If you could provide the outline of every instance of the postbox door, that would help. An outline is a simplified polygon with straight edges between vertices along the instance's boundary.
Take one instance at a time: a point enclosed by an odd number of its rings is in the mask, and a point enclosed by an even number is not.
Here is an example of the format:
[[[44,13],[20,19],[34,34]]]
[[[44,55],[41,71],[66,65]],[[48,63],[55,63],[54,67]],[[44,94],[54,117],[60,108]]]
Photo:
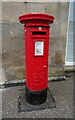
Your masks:
[[[37,91],[40,90],[47,88],[48,80],[48,50],[49,38],[48,29],[47,27],[46,31],[42,32],[42,31],[39,32],[38,30],[38,33],[36,32],[33,34],[31,30],[29,28],[29,33],[27,29],[28,34],[27,35],[31,34],[29,35],[31,36],[26,36],[29,38],[26,41],[26,65],[27,65],[26,70],[26,80],[27,78],[26,86],[31,90]]]
[[[47,79],[48,65],[48,60],[45,54],[47,54],[45,52],[46,46],[47,42],[46,44],[46,39],[42,38],[44,39],[39,39],[33,40],[34,42],[34,64],[35,62],[34,66],[34,70],[35,72],[33,76],[33,80],[34,84],[38,87],[36,88],[43,89],[47,87]]]

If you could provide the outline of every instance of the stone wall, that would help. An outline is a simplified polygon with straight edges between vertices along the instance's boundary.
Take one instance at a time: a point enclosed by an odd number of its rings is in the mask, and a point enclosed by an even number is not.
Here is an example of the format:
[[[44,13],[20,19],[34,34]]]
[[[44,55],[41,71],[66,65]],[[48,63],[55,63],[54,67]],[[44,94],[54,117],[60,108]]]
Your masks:
[[[35,12],[37,12],[49,14],[54,16],[55,17],[55,21],[54,24],[51,25],[50,45],[49,50],[49,76],[59,76],[64,75],[64,71],[65,55],[66,39],[67,35],[67,31],[68,13],[68,9],[69,3],[67,2],[61,2],[54,3],[56,2],[45,3],[47,2],[43,3],[42,2],[38,3],[34,2],[35,3],[26,3],[20,2],[22,3],[16,2],[4,2],[2,5],[2,55],[3,67],[5,70],[6,75],[7,79],[7,80],[24,79],[25,77],[25,66],[24,61],[25,57],[24,54],[24,42],[23,33],[24,35],[23,25],[19,23],[18,17],[21,15],[28,13]]]

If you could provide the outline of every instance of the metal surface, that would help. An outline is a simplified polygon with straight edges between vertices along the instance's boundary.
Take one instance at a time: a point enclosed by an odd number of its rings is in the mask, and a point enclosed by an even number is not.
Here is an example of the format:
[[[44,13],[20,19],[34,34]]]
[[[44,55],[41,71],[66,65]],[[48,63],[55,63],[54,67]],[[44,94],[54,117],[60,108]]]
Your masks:
[[[41,13],[28,13],[30,14],[23,15],[19,17],[20,22],[24,23],[25,20],[48,20],[49,22],[53,22],[54,21],[54,17],[53,16]],[[33,23],[34,25],[34,22]]]
[[[38,13],[32,13],[30,14],[23,15],[19,17],[19,21],[24,24],[25,36],[24,34],[25,43],[26,59],[25,61],[26,65],[26,86],[29,90],[36,91],[40,91],[47,88],[48,86],[48,56],[49,34],[50,27],[49,24],[54,22],[54,17],[46,14]],[[38,28],[41,27],[41,29]]]

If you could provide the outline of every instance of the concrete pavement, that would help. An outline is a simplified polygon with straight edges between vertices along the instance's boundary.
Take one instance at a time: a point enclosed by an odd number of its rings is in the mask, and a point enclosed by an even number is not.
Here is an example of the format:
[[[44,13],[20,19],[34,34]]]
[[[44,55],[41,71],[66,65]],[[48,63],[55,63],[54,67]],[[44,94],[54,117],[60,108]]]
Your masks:
[[[56,108],[52,108],[43,110],[39,110],[28,112],[26,112],[18,113],[18,98],[20,94],[20,91],[18,90],[23,89],[23,86],[12,87],[4,89],[3,88],[2,97],[2,117],[5,118],[72,118],[73,116],[73,77],[67,77],[67,79],[63,81],[49,82],[49,87],[52,94],[56,102]]]

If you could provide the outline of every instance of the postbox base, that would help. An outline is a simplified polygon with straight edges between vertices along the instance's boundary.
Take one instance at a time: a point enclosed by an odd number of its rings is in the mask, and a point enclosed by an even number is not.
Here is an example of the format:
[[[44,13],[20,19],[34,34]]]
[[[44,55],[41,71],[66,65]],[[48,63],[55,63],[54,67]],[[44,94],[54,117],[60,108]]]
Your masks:
[[[45,102],[47,98],[47,88],[41,91],[35,92],[37,91],[30,91],[30,90],[26,88],[26,101],[30,104],[35,105],[39,105]]]
[[[20,95],[18,99],[18,112],[21,112],[19,113],[28,111],[41,110],[51,108],[56,108],[56,104],[54,98],[51,93],[49,87],[47,90],[47,99],[44,103],[39,105],[35,105],[29,104],[26,100],[26,88],[24,85],[23,88],[20,92]],[[40,99],[42,99],[41,97]],[[24,90],[24,88],[25,88],[25,89]]]

